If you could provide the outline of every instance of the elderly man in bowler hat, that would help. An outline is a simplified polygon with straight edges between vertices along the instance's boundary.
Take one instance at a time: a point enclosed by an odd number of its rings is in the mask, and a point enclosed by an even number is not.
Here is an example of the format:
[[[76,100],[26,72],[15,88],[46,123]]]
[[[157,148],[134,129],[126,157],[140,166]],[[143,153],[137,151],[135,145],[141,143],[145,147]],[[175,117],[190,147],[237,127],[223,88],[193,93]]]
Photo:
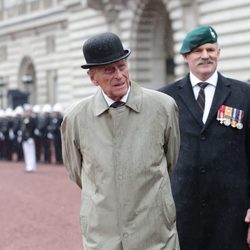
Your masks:
[[[175,250],[179,249],[178,235],[176,231],[175,206],[172,196],[169,177],[173,170],[179,151],[179,141],[178,110],[176,104],[172,98],[160,92],[143,88],[130,80],[128,71],[127,58],[130,54],[130,49],[124,50],[120,39],[116,34],[108,32],[93,36],[84,43],[83,51],[86,62],[83,66],[93,84],[100,87],[95,95],[85,99],[69,108],[64,117],[61,130],[62,134],[63,158],[71,179],[82,189],[80,216],[84,250]]]
[[[250,244],[250,232],[248,228],[250,221],[250,141],[250,85],[234,79],[227,78],[217,71],[217,63],[220,53],[216,31],[210,26],[200,26],[188,33],[183,42],[180,52],[189,66],[190,72],[183,78],[161,90],[175,99],[179,108],[179,112],[181,139],[181,144],[179,157],[171,179],[173,194],[176,203],[177,215],[177,226],[181,250],[247,250]]]

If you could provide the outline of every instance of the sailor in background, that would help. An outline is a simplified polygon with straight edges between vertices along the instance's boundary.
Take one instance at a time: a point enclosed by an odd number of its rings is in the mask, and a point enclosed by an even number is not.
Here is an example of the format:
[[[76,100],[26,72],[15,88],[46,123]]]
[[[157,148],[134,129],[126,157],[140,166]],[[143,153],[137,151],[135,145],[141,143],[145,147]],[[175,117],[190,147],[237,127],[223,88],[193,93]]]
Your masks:
[[[13,122],[13,118],[14,114],[13,109],[9,107],[10,108],[7,108],[5,112],[6,118],[5,124],[7,127],[5,131],[5,141],[6,153],[6,157],[8,161],[12,161],[12,156],[14,145],[14,141]]]
[[[32,115],[32,106],[29,104],[24,104],[24,116],[22,130],[23,140],[22,144],[24,156],[25,166],[25,171],[29,172],[33,172],[36,171],[36,153],[34,137],[34,133],[36,122],[35,124],[35,119]]]
[[[61,104],[58,103],[53,106],[51,115],[51,119],[49,127],[49,131],[48,136],[51,140],[52,145],[53,145],[55,156],[55,163],[58,164],[63,164],[62,157],[61,138],[60,129],[63,118],[62,113],[62,108]]]
[[[2,109],[0,109],[0,159],[3,160],[5,155],[4,156],[5,142],[5,138],[3,132],[4,125],[5,115],[5,111]]]
[[[13,152],[16,161],[23,161],[23,157],[22,142],[22,125],[23,121],[24,111],[22,106],[17,106],[14,111],[13,126],[14,139],[13,146]]]
[[[37,162],[39,162],[41,161],[42,153],[42,146],[41,133],[39,129],[40,124],[41,120],[41,109],[40,105],[36,104],[35,104],[32,109],[33,113],[33,116],[35,120],[35,125],[34,136],[36,151],[36,158]]]
[[[49,125],[51,121],[51,114],[52,108],[50,104],[45,104],[42,108],[42,110],[39,123],[38,128],[40,132],[41,138],[41,145],[43,153],[44,159],[44,163],[51,163],[51,143],[49,138],[48,137],[49,129]]]

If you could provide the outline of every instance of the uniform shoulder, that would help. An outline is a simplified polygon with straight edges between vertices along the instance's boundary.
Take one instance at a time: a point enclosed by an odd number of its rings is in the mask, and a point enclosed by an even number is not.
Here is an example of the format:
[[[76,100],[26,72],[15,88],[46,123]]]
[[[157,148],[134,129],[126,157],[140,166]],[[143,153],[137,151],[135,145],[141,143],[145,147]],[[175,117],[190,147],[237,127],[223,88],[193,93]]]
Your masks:
[[[182,81],[183,81],[183,79],[179,79],[181,80],[178,80],[167,85],[157,90],[159,91],[166,94],[169,94],[176,90],[180,86]]]
[[[243,93],[247,94],[248,96],[250,93],[250,84],[246,82],[232,78],[226,77],[224,77],[224,78],[231,87],[236,90],[237,89]]]
[[[250,91],[250,84],[246,82],[231,78],[227,78],[228,80],[232,82],[236,85],[245,89],[249,89]]]

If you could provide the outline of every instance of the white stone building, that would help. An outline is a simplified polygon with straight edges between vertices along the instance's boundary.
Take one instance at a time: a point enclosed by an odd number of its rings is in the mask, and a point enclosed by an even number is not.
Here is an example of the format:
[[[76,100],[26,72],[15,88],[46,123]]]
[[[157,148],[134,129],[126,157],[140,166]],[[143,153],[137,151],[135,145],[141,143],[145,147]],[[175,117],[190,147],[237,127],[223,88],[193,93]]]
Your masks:
[[[71,103],[91,94],[96,90],[89,81],[84,71],[80,67],[84,62],[82,52],[83,42],[90,36],[100,32],[111,31],[118,33],[123,41],[124,47],[132,49],[132,53],[129,59],[131,78],[143,86],[156,89],[186,74],[187,68],[178,52],[186,32],[201,24],[208,24],[213,26],[219,35],[219,42],[222,48],[219,69],[225,75],[246,81],[250,78],[250,0],[112,0],[0,0],[0,90],[2,95],[0,107],[6,108],[10,103],[7,98],[7,93],[11,90],[17,90],[30,93],[28,101],[33,104],[62,103],[65,108]]]

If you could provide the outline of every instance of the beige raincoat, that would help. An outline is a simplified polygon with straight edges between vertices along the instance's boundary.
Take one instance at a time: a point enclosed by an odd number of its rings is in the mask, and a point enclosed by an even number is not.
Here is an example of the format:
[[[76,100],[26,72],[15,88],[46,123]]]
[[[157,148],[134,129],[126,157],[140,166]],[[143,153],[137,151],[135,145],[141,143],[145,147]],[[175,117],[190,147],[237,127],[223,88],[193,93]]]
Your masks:
[[[126,105],[115,109],[109,108],[100,90],[93,96],[78,103],[66,113],[62,126],[63,159],[71,179],[82,188],[80,216],[84,250],[179,250],[179,243],[176,228],[176,213],[170,185],[169,175],[172,171],[177,159],[179,148],[179,141],[178,112],[176,104],[172,98],[159,92],[142,88],[135,83],[131,83],[131,90]]]

